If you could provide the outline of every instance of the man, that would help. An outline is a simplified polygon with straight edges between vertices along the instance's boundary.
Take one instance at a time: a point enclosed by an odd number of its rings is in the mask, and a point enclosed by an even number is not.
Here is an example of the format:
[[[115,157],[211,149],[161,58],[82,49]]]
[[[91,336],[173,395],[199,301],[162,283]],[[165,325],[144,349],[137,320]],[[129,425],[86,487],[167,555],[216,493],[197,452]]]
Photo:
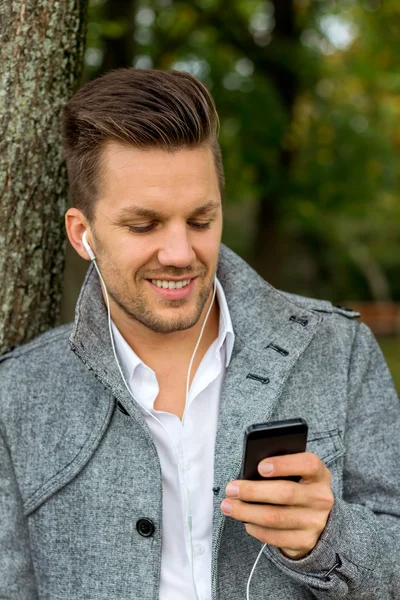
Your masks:
[[[325,302],[287,295],[273,289],[229,249],[220,245],[222,226],[223,172],[217,137],[217,117],[211,96],[199,82],[186,73],[128,69],[111,72],[82,88],[64,108],[64,145],[74,206],[65,214],[69,241],[82,257],[93,260],[78,300],[74,325],[62,326],[3,356],[1,364],[1,472],[0,598],[19,600],[175,600],[244,599],[251,570],[264,545],[249,586],[251,599],[400,599],[400,505],[399,450],[400,406],[387,368],[371,332],[354,318],[358,315]],[[244,430],[251,424],[294,417],[304,418],[310,427],[307,452],[261,461],[259,468],[263,481],[239,481]],[[300,476],[300,482],[267,479],[271,477]]]

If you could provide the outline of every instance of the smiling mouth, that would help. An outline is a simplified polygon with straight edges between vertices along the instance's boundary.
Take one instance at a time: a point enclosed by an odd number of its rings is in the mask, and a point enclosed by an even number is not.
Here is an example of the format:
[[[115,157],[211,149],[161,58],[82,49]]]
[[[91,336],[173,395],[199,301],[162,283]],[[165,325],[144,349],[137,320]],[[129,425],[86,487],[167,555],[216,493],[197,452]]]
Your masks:
[[[186,279],[175,281],[177,280],[170,280],[152,279],[150,280],[152,284],[160,288],[167,289],[180,289],[188,286],[194,278],[190,278],[192,279]]]

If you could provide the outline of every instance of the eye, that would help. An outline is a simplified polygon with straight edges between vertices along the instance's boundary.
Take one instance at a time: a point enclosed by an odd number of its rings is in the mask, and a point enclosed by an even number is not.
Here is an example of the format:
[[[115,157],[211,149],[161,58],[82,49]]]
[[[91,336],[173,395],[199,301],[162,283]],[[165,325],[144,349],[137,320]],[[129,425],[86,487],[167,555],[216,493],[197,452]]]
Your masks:
[[[211,219],[210,221],[204,222],[189,222],[190,226],[196,229],[203,230],[209,228],[212,222]]]
[[[134,233],[145,233],[150,231],[154,228],[155,224],[154,223],[144,226],[135,226],[129,225],[128,227],[129,231],[133,232]]]
[[[140,226],[127,225],[128,230],[134,233],[140,234],[148,233],[156,227],[157,223],[151,223],[151,224]],[[193,228],[197,230],[205,230],[209,228],[213,220],[212,219],[206,222],[188,221],[188,225]]]

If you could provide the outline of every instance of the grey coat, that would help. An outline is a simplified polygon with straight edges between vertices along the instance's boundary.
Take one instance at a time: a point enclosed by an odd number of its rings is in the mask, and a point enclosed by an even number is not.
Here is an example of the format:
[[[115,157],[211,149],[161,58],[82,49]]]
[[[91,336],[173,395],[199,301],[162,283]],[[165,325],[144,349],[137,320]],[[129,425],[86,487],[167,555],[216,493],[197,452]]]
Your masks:
[[[247,579],[262,544],[247,534],[242,523],[223,517],[219,509],[226,484],[239,474],[244,430],[251,423],[295,417],[305,418],[309,425],[309,451],[317,453],[331,471],[335,503],[324,532],[312,553],[298,562],[286,558],[274,547],[266,547],[251,582],[251,598],[279,600],[400,599],[400,405],[380,350],[368,329],[354,319],[355,313],[332,307],[330,303],[283,294],[272,288],[235,254],[222,246],[218,275],[225,291],[236,336],[231,363],[226,372],[215,452],[213,543],[213,599],[245,600]],[[0,600],[158,600],[161,558],[162,479],[158,455],[140,409],[126,391],[112,356],[105,311],[96,272],[90,268],[78,301],[75,324],[57,328],[2,357],[0,367],[1,444],[0,449]],[[145,517],[154,523],[154,532],[146,538],[137,531],[137,522]]]

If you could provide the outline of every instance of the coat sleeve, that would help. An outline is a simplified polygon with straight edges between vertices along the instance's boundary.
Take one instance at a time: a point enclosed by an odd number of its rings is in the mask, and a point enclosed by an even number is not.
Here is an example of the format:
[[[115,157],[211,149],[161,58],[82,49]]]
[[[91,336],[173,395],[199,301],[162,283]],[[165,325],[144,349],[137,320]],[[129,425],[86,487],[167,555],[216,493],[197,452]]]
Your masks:
[[[379,347],[373,335],[365,325],[358,324],[349,368],[348,389],[348,412],[344,443],[346,448],[343,479],[343,498],[336,498],[325,529],[313,551],[302,559],[296,561],[286,557],[276,548],[267,545],[265,551],[269,559],[294,580],[308,588],[317,599],[344,600],[392,600],[400,598],[400,404],[391,376]]]
[[[30,550],[28,526],[23,513],[22,501],[17,484],[9,451],[0,432],[0,600],[37,600],[38,596],[35,581]]]

